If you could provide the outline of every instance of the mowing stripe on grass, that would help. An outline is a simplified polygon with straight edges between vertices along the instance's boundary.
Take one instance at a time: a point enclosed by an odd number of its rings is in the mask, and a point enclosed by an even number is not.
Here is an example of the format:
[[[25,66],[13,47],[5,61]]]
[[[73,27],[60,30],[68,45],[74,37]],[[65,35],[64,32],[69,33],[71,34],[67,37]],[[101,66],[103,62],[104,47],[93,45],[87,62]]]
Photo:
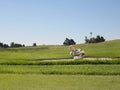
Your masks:
[[[8,74],[6,73],[21,74],[56,74],[60,75],[58,74],[63,75],[120,75],[120,65],[50,65],[38,66],[32,65],[34,66],[24,65],[0,65],[0,73],[4,73]]]
[[[28,61],[30,60],[26,61],[23,60],[19,61],[21,60],[16,61],[18,60],[13,61],[15,60],[11,61],[3,61],[3,59],[0,63],[0,65],[76,65],[89,64],[94,64],[92,65],[101,64],[106,64],[110,65],[115,64],[120,64],[120,60],[73,60],[75,61],[71,60],[72,61],[68,60],[70,61],[61,61],[63,60],[59,61]]]
[[[43,75],[29,74],[25,75],[17,74],[0,74],[0,89],[3,90],[119,90],[120,88],[120,76],[94,76],[88,75],[90,76],[86,75]]]

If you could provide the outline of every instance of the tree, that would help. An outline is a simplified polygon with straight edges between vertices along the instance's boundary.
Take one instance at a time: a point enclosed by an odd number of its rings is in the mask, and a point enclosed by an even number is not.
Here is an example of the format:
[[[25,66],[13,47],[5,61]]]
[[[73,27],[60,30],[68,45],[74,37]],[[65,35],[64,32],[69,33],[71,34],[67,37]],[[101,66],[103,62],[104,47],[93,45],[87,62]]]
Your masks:
[[[89,43],[89,38],[88,40],[87,36],[85,36],[85,43]]]
[[[76,43],[73,39],[69,39],[67,37],[63,43],[63,45],[75,45]]]
[[[4,48],[8,48],[10,46],[8,44],[4,44],[3,47]]]
[[[23,45],[21,44],[16,43],[12,42],[11,41],[10,47],[13,47],[11,48],[16,47],[23,47]]]
[[[69,45],[69,39],[67,37],[66,39],[63,43],[63,45]]]
[[[103,36],[101,36],[101,41],[104,42],[105,40]]]
[[[72,39],[69,40],[69,45],[75,45],[77,43]]]
[[[101,39],[100,35],[97,35],[96,40],[96,42],[101,42]]]
[[[22,47],[25,47],[25,44],[23,44]]]
[[[38,45],[35,43],[33,43],[34,48],[36,46]]]
[[[94,38],[90,38],[89,43],[96,43],[96,38],[92,37]]]
[[[92,38],[92,32],[90,32],[90,38]]]
[[[92,38],[88,39],[87,36],[85,36],[85,43],[95,43],[104,42],[105,40],[103,36],[97,35],[95,39],[95,37],[90,37]]]
[[[2,48],[3,47],[3,43],[0,42],[0,47]]]
[[[11,42],[10,47],[15,47],[15,46],[14,42]]]

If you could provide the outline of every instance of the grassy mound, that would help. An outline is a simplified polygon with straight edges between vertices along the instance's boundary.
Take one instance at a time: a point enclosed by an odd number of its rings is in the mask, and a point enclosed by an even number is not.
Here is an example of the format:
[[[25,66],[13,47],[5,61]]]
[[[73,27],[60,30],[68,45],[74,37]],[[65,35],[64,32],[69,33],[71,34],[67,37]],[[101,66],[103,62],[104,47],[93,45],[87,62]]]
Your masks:
[[[14,48],[10,48],[6,49],[0,48],[0,60],[27,60],[43,59],[47,58],[49,59],[58,58],[71,58],[71,56],[69,54],[68,46],[63,46],[57,45],[53,46],[41,45],[43,46],[34,47],[30,47]],[[86,54],[86,56],[93,57],[120,57],[120,40],[112,40],[114,41],[109,41],[101,43],[93,44],[80,44],[76,45],[77,48],[81,48],[81,49],[85,50]]]
[[[59,45],[53,46],[44,46],[30,47],[14,48],[10,48],[6,49],[0,48],[0,77],[1,83],[0,81],[0,86],[2,90],[27,90],[25,89],[32,90],[49,90],[47,89],[56,90],[80,90],[84,89],[89,90],[99,90],[97,89],[106,90],[118,90],[120,87],[120,58],[116,58],[116,57],[120,57],[120,40],[112,40],[114,41],[109,41],[101,43],[93,44],[79,44],[75,46],[78,48],[84,49],[86,53],[86,57],[111,57],[115,59],[113,60],[82,60],[84,59],[76,60],[72,61],[72,60],[65,61],[62,59],[67,58],[72,58],[69,54],[68,46],[57,46]]]
[[[85,50],[86,54],[86,56],[93,57],[120,57],[120,40],[119,39],[117,40],[108,41],[104,42],[95,44],[85,44],[77,45],[78,48],[81,48]]]

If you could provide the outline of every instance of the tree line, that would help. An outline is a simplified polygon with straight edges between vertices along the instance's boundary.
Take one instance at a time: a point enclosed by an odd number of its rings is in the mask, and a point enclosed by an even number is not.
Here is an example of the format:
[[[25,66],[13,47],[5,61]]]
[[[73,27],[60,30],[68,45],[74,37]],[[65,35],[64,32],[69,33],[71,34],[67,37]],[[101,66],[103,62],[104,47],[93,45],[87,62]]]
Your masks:
[[[106,39],[102,36],[98,35],[96,37],[92,37],[92,32],[90,32],[91,37],[89,39],[86,35],[85,37],[85,41],[86,45],[88,43],[95,43],[104,42],[105,40]],[[10,45],[0,42],[0,48],[10,48],[21,47],[25,47],[25,44],[21,44],[12,42],[11,43]],[[66,38],[64,42],[63,41],[63,45],[74,45],[77,43],[72,39]],[[34,46],[34,47],[38,45],[35,43],[34,42],[32,46]]]
[[[106,39],[102,36],[98,35],[96,37],[92,37],[92,32],[90,32],[90,38],[87,38],[87,36],[85,36],[85,43],[95,43],[104,42],[105,40]]]
[[[10,46],[7,44],[3,44],[5,43],[0,42],[0,47],[3,48],[8,48]]]
[[[103,36],[98,35],[95,37],[91,37],[90,39],[86,37],[88,36],[85,37],[85,43],[95,43],[104,42],[105,40]]]
[[[25,47],[25,45],[24,44],[20,44],[12,42],[11,43],[10,45],[0,42],[0,48],[7,48],[20,47]]]
[[[85,42],[86,44],[91,43],[95,43],[104,42],[105,40],[106,39],[102,36],[98,35],[96,37],[92,37],[92,32],[90,32],[91,37],[89,39],[86,35],[85,38]],[[67,37],[63,43],[63,45],[75,45],[76,43],[73,39],[69,39]]]
[[[25,44],[22,44],[11,42],[10,45],[0,42],[0,48],[12,48],[21,47],[25,47]],[[34,47],[38,45],[35,43],[34,42],[32,46],[34,46]]]
[[[63,45],[75,45],[76,43],[73,39],[69,39],[67,37],[63,43]]]

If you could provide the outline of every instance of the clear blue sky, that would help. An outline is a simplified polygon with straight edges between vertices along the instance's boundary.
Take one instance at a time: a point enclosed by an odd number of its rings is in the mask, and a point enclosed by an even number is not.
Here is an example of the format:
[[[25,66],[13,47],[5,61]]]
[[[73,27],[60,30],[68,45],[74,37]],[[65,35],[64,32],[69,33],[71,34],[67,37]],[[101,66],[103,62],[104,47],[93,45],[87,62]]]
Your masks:
[[[84,43],[84,37],[86,36],[90,36],[89,32],[93,32],[93,36],[100,35],[104,36],[107,40],[116,39],[120,39],[120,0],[0,0],[0,42],[8,43],[9,44],[10,42],[23,43],[27,45],[33,45],[31,44],[35,42],[38,44],[62,44],[66,37],[74,39],[77,43]]]

